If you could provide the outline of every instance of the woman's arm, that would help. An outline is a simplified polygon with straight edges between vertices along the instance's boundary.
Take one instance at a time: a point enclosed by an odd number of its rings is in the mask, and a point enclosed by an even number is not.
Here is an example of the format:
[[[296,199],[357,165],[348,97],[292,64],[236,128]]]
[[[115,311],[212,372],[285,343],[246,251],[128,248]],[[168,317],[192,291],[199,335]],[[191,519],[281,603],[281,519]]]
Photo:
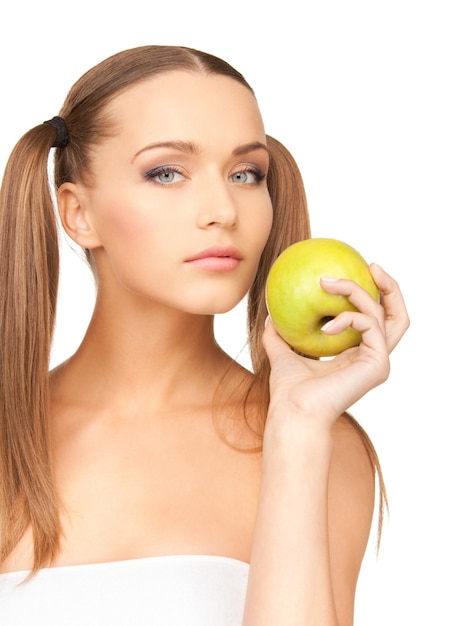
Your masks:
[[[351,626],[356,582],[370,529],[374,500],[374,478],[364,446],[339,418],[354,402],[387,378],[389,371],[388,355],[409,325],[403,300],[395,281],[379,268],[372,266],[372,272],[382,294],[380,305],[356,285],[348,280],[323,281],[323,288],[332,293],[346,295],[360,312],[341,314],[324,332],[339,332],[349,325],[362,332],[362,344],[330,360],[317,361],[297,356],[279,337],[270,322],[265,330],[264,342],[271,364],[271,398],[264,438],[261,488],[251,563],[244,626]]]

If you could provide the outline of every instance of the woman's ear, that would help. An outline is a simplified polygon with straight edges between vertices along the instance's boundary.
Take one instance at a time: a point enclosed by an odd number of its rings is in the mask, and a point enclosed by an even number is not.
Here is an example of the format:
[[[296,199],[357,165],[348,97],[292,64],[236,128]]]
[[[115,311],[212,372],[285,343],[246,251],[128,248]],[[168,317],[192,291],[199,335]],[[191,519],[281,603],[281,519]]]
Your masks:
[[[85,193],[80,186],[75,183],[64,183],[59,187],[57,195],[58,207],[60,218],[64,229],[71,239],[85,249],[93,249],[101,246],[101,242],[91,221],[87,207],[87,202]]]

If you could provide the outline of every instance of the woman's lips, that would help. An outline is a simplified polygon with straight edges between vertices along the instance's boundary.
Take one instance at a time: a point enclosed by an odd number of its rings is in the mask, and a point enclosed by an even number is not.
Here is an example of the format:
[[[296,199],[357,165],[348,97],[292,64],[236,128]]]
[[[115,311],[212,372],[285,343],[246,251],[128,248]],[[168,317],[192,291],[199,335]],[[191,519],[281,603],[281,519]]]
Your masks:
[[[195,267],[209,271],[218,272],[227,272],[232,271],[238,267],[242,259],[242,256],[238,249],[232,246],[212,246],[189,258],[186,262]]]

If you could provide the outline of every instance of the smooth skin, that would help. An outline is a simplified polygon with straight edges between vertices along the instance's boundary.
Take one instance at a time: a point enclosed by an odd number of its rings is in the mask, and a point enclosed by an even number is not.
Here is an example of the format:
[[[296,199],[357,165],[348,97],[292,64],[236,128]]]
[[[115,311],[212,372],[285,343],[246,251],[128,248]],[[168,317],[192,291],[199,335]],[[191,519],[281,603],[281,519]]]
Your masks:
[[[62,500],[64,541],[55,565],[90,563],[172,554],[215,554],[250,562],[250,578],[243,626],[352,626],[356,581],[370,531],[374,506],[374,474],[360,439],[340,415],[359,398],[386,379],[389,369],[388,355],[409,324],[397,283],[375,265],[371,271],[384,297],[380,305],[355,284],[344,280],[322,282],[323,289],[348,296],[360,312],[340,315],[325,332],[333,334],[350,325],[363,333],[363,343],[330,361],[312,361],[293,354],[268,321],[263,339],[271,364],[271,398],[262,454],[245,454],[226,445],[212,424],[211,406],[216,387],[226,370],[232,381],[252,376],[219,348],[213,333],[213,315],[231,309],[247,293],[272,224],[272,209],[265,179],[269,163],[264,128],[256,101],[247,89],[227,77],[188,72],[169,72],[136,85],[110,102],[108,112],[116,122],[117,133],[95,149],[91,182],[65,183],[58,192],[62,225],[73,240],[92,251],[99,291],[92,321],[77,353],[52,373],[52,443],[57,485]],[[225,261],[204,266],[191,260],[211,245],[233,247],[238,262],[229,270]],[[30,568],[32,561],[31,541],[27,535],[5,565],[7,570]],[[226,434],[244,446],[256,444],[251,433],[235,427],[224,405],[220,421]]]

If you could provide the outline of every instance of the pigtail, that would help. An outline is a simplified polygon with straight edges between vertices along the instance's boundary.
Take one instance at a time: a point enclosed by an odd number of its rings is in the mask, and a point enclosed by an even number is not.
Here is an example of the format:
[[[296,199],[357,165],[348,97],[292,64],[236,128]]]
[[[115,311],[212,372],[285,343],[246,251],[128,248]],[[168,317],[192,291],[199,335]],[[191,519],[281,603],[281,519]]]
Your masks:
[[[49,408],[49,359],[56,309],[59,262],[57,225],[48,180],[48,155],[56,131],[48,125],[43,124],[26,133],[15,147],[7,164],[0,193],[0,400],[0,563],[6,559],[30,527],[34,543],[34,571],[50,562],[57,552],[60,529],[55,491],[53,484],[47,421]]]

